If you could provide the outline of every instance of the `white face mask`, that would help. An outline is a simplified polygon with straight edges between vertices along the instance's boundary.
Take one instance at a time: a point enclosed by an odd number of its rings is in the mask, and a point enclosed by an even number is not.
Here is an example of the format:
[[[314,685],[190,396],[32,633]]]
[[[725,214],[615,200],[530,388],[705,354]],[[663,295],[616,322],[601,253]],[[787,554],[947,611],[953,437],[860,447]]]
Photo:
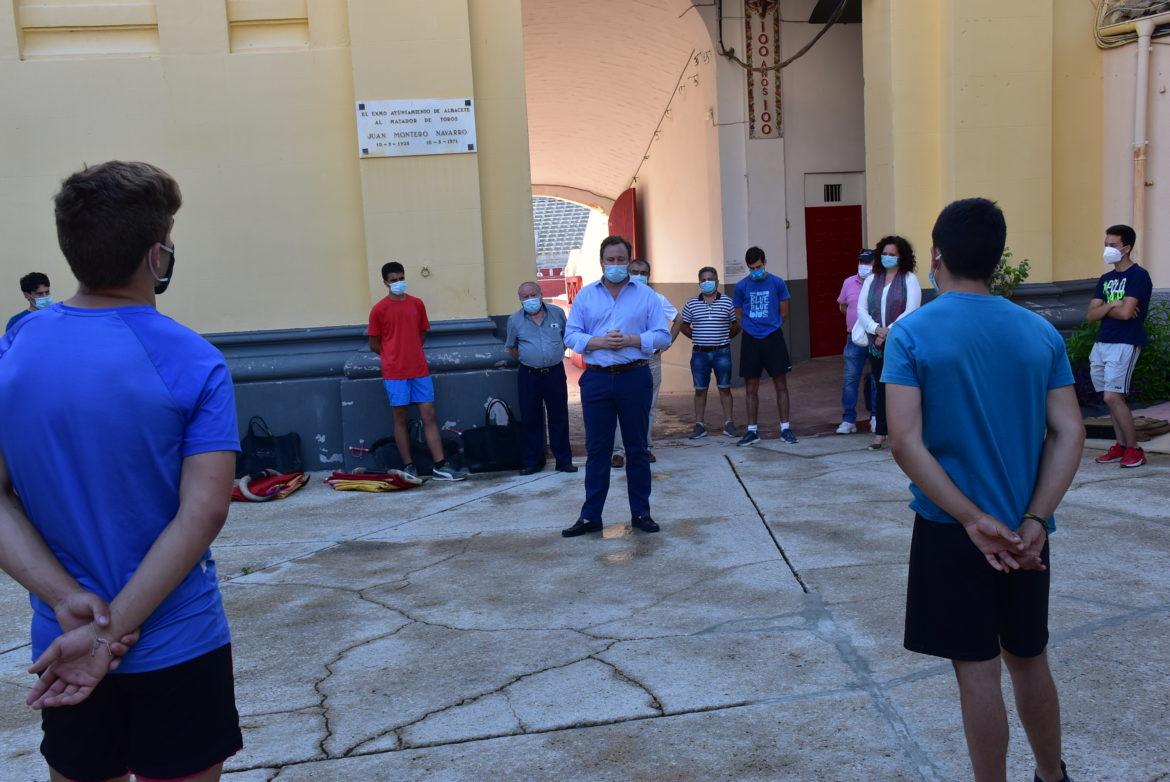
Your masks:
[[[1121,261],[1123,254],[1120,250],[1114,247],[1104,247],[1104,263],[1108,266],[1113,265]]]
[[[859,264],[858,269],[858,276],[863,280],[872,274],[872,264]]]

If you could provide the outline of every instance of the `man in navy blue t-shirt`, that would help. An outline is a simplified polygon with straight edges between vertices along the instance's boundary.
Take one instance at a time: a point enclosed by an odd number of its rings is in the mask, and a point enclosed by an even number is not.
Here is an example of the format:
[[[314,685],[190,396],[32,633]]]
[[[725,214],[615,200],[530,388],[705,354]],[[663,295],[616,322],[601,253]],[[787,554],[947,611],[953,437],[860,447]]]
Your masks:
[[[1053,514],[1075,475],[1082,452],[1084,430],[1062,337],[1044,318],[990,292],[989,284],[1005,246],[1006,222],[998,206],[985,198],[954,201],[940,213],[933,230],[930,279],[941,295],[890,327],[881,381],[886,383],[890,441],[895,459],[911,481],[915,519],[910,553],[904,645],[911,651],[951,659],[958,681],[965,732],[975,780],[1005,779],[1008,725],[1001,687],[1001,659],[1010,671],[1019,715],[1026,729],[1041,782],[1067,782],[1062,762],[1058,697],[1048,664],[1049,533],[1055,528]]]
[[[113,779],[133,773],[139,778],[218,780],[223,761],[243,746],[235,706],[229,630],[209,546],[226,520],[239,442],[231,377],[221,354],[197,334],[155,310],[155,297],[169,285],[176,261],[171,231],[182,198],[176,181],[154,165],[113,161],[80,171],[66,179],[54,201],[59,245],[79,284],[77,295],[17,323],[0,341],[0,493],[0,566],[31,592],[33,672],[42,673],[27,702],[42,711],[42,753],[57,779]]]
[[[1152,293],[1152,280],[1148,272],[1132,260],[1131,254],[1136,241],[1136,232],[1128,225],[1116,225],[1106,229],[1104,260],[1111,270],[1101,276],[1087,312],[1087,321],[1101,321],[1100,333],[1090,355],[1090,369],[1095,390],[1103,393],[1116,434],[1116,442],[1107,452],[1096,459],[1096,463],[1120,462],[1121,468],[1133,468],[1146,464],[1144,452],[1137,444],[1136,431],[1132,414],[1126,403],[1126,395],[1130,392],[1132,376],[1141,352],[1147,341],[1144,326]]]
[[[733,294],[733,305],[743,330],[740,346],[740,376],[745,379],[748,420],[747,433],[736,443],[741,446],[753,445],[760,440],[758,432],[759,387],[762,374],[766,371],[772,380],[777,400],[781,438],[788,443],[798,442],[789,424],[789,398],[785,376],[791,369],[789,354],[781,327],[788,316],[790,295],[786,281],[767,271],[765,254],[760,247],[750,247],[744,258],[750,274],[736,284]]]

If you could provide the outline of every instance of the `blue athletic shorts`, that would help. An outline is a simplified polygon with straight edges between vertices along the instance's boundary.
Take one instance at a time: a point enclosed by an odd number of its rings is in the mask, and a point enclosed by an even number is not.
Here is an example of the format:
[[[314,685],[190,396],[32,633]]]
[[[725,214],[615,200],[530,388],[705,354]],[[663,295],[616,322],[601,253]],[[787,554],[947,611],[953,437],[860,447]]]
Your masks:
[[[397,407],[420,403],[433,403],[435,398],[432,379],[429,375],[420,378],[384,380],[384,384],[391,406]]]
[[[708,352],[693,350],[690,363],[693,378],[693,382],[695,390],[705,390],[709,388],[711,371],[715,372],[717,388],[730,388],[732,384],[732,358],[730,346],[720,350]]]

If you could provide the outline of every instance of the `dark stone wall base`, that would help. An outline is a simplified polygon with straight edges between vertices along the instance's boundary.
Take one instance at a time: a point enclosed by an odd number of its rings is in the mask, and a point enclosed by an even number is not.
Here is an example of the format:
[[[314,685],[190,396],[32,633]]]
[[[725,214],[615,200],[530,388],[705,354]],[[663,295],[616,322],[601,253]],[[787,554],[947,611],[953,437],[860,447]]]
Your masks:
[[[393,420],[382,382],[378,357],[369,351],[364,326],[346,326],[312,329],[207,335],[208,339],[224,352],[233,375],[241,436],[251,416],[261,415],[275,434],[296,431],[301,435],[304,461],[310,471],[373,466],[372,459],[350,449],[366,447],[393,431]],[[435,386],[438,422],[462,430],[484,423],[484,405],[489,396],[500,397],[517,409],[516,364],[503,349],[505,317],[433,323],[425,348]],[[1012,300],[1041,314],[1066,334],[1081,323],[1096,282],[1090,279],[1020,286]],[[791,280],[790,318],[784,329],[794,364],[809,357],[807,280]],[[690,341],[683,337],[663,357],[663,393],[687,392],[693,388],[689,366]],[[680,308],[697,290],[697,284],[655,284],[656,288]],[[738,388],[738,339],[733,341],[733,383]],[[923,297],[930,301],[935,292],[927,290]]]

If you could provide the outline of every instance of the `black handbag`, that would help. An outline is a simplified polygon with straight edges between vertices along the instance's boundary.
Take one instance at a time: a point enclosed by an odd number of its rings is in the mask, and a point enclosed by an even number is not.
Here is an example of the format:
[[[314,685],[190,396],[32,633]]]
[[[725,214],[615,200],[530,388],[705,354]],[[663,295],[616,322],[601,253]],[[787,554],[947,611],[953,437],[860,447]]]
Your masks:
[[[282,474],[304,471],[301,451],[301,436],[294,432],[282,435],[273,435],[262,417],[256,415],[250,419],[247,432],[241,441],[241,452],[237,455],[236,478],[272,470]]]
[[[473,427],[463,432],[465,458],[468,470],[473,473],[517,470],[523,466],[523,429],[510,407],[503,399],[494,398],[488,401],[485,411],[485,422],[483,426]],[[492,411],[501,406],[506,416],[506,424],[493,423]]]
[[[411,420],[409,429],[411,458],[418,476],[428,476],[433,474],[434,461],[424,437],[421,421]],[[387,470],[401,470],[404,466],[393,434],[376,440],[371,444],[369,451],[378,467]],[[463,454],[463,440],[459,434],[451,430],[444,429],[439,432],[445,460],[450,466],[458,468],[462,466]]]

